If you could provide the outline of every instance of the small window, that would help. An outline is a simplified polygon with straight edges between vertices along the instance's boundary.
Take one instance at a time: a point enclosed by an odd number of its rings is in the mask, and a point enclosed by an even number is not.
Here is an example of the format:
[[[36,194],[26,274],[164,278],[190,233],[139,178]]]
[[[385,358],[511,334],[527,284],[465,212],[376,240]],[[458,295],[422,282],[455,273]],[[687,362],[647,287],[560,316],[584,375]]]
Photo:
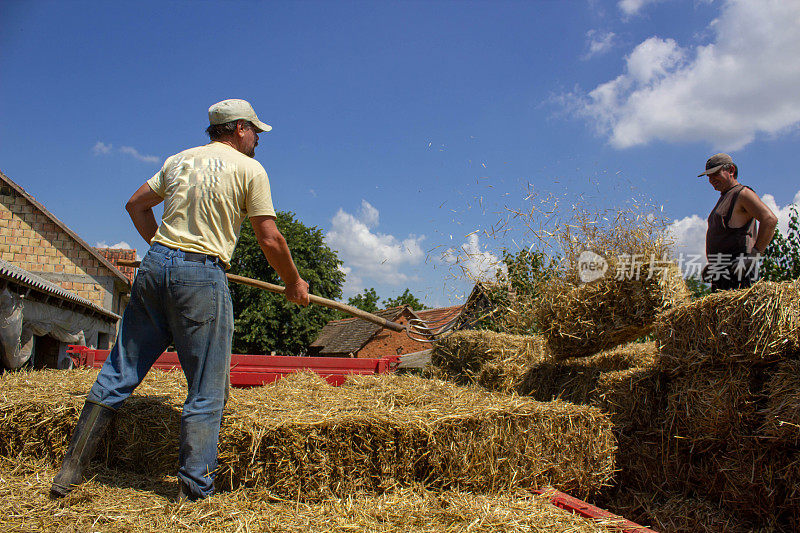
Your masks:
[[[99,332],[97,342],[97,349],[101,350],[105,350],[109,349],[109,338],[110,338],[108,333]]]

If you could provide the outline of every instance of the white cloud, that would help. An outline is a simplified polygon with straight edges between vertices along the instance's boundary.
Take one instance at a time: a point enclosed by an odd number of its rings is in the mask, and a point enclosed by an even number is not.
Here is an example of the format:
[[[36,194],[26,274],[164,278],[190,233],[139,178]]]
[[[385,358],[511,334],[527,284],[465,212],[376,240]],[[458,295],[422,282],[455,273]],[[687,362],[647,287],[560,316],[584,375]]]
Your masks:
[[[97,155],[110,153],[112,149],[112,144],[106,144],[100,141],[98,141],[92,148],[93,153]]]
[[[563,100],[573,103],[577,114],[589,120],[616,148],[626,148],[658,140],[673,142],[706,142],[721,150],[736,150],[753,141],[757,134],[780,135],[800,125],[800,57],[800,0],[726,0],[719,16],[708,26],[714,38],[710,44],[684,48],[670,38],[651,37],[641,43],[627,56],[625,72],[585,94],[573,93]],[[636,13],[646,2],[633,0],[619,3],[621,9]]]
[[[122,146],[117,149],[118,152],[131,156],[138,160],[149,163],[158,163],[161,161],[159,157],[150,155],[141,154],[136,148],[128,146]],[[96,155],[102,155],[111,153],[113,149],[113,145],[99,141],[92,147],[92,152]]]
[[[613,47],[615,36],[615,32],[607,32],[603,33],[597,30],[590,30],[587,32],[588,46],[588,52],[582,57],[585,61],[597,55],[600,55],[608,51]]]
[[[354,294],[362,288],[365,281],[399,286],[415,278],[401,271],[404,267],[418,264],[425,258],[421,243],[426,237],[411,235],[402,240],[392,235],[373,231],[379,224],[379,211],[366,201],[362,201],[359,216],[354,216],[340,208],[332,220],[332,225],[325,237],[326,243],[333,249],[337,251],[344,264],[343,269],[348,275],[345,287],[345,293],[352,289]]]
[[[120,153],[121,152],[131,156],[141,161],[151,163],[159,163],[161,159],[156,156],[141,154],[138,150],[132,147],[128,146],[123,146],[119,148]]]
[[[649,4],[654,4],[664,0],[620,0],[618,4],[619,9],[622,11],[624,15],[629,16],[635,15],[639,13],[642,9],[644,7]]]
[[[450,248],[442,254],[442,261],[452,267],[456,267],[460,268],[462,273],[471,281],[490,280],[494,278],[498,270],[504,268],[504,266],[499,258],[493,253],[482,248],[479,242],[479,237],[477,233],[473,233],[468,236],[467,241],[458,248]]]
[[[110,245],[104,241],[100,241],[95,244],[95,248],[101,248],[124,249],[134,249],[130,244],[125,241],[121,241],[117,243]]]
[[[674,250],[678,256],[682,256],[685,262],[691,257],[700,257],[699,262],[701,266],[705,264],[705,238],[707,227],[707,219],[694,214],[672,222],[667,229],[672,240]],[[791,204],[782,207],[778,206],[774,197],[769,194],[763,194],[762,201],[778,216],[778,230],[785,235],[787,231]],[[794,195],[793,204],[800,204],[800,190]],[[687,265],[683,264],[684,272],[687,273]]]

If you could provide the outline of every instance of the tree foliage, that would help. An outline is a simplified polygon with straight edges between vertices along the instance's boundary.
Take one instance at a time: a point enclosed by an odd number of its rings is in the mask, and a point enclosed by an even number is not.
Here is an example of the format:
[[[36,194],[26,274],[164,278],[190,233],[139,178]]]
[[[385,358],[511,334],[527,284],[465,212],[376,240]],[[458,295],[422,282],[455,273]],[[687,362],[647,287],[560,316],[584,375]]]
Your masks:
[[[514,254],[504,249],[502,263],[505,268],[497,271],[495,282],[489,286],[490,291],[489,295],[494,311],[471,325],[472,329],[481,329],[518,334],[535,334],[537,330],[533,316],[533,306],[537,303],[539,286],[552,275],[557,261],[549,260],[542,252],[524,249]]]
[[[421,310],[425,308],[424,304],[410,292],[410,289],[406,288],[402,294],[394,298],[389,298],[384,300],[383,303],[384,308],[395,307],[405,305],[409,306],[413,310]]]
[[[230,284],[234,313],[234,326],[233,353],[269,354],[273,351],[280,355],[301,355],[328,321],[337,317],[335,310],[312,304],[305,308],[289,302],[281,295],[237,284]],[[316,227],[308,227],[297,220],[292,212],[278,212],[276,223],[287,242],[300,275],[309,283],[314,294],[330,299],[341,298],[344,274],[340,269],[341,262],[334,251],[325,244],[322,231]],[[282,284],[277,272],[269,266],[257,241],[251,224],[245,222],[231,262],[231,273],[249,277],[276,284]]]
[[[386,308],[408,305],[412,310],[420,310],[425,308],[425,305],[416,297],[411,292],[407,287],[402,294],[394,298],[388,298],[383,300],[379,308],[379,303],[380,299],[375,288],[368,288],[348,299],[348,304],[361,310],[373,313]]]
[[[379,310],[378,305],[379,298],[374,287],[369,289],[364,289],[363,293],[359,293],[353,296],[348,299],[348,304],[362,310],[373,314]]]
[[[788,230],[785,236],[778,230],[765,251],[763,263],[760,268],[760,277],[765,280],[772,281],[786,281],[800,278],[800,222],[798,215],[798,205],[791,205],[790,212]]]
[[[696,277],[692,276],[684,278],[685,283],[691,294],[691,298],[694,300],[705,296],[711,293],[711,289],[709,285],[700,280]]]

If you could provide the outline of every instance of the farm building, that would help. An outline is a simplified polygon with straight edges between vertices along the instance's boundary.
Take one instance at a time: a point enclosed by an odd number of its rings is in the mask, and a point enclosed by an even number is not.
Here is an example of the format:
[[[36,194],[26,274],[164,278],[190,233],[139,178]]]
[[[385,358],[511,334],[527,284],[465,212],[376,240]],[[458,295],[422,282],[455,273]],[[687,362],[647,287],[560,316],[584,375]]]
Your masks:
[[[1,319],[3,326],[4,366],[17,367],[33,357],[36,366],[67,366],[66,344],[83,344],[107,349],[115,341],[118,321],[128,300],[132,281],[132,271],[124,273],[112,263],[117,259],[135,257],[135,250],[104,250],[91,247],[20,186],[0,172],[0,282]]]

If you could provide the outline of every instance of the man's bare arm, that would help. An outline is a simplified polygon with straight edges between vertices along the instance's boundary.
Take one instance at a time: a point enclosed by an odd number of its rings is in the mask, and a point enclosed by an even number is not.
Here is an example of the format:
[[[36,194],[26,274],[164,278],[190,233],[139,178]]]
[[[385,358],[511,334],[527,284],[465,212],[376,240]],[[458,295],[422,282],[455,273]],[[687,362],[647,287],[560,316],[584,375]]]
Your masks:
[[[778,220],[775,214],[763,202],[756,193],[749,189],[744,188],[739,197],[739,203],[741,207],[750,217],[754,218],[759,222],[758,231],[755,244],[755,250],[762,255],[772,239],[774,235]]]
[[[136,191],[126,204],[126,208],[135,227],[148,244],[151,242],[158,228],[152,208],[164,200],[154,192],[146,182]]]
[[[285,239],[277,227],[274,216],[257,216],[250,219],[258,242],[268,262],[278,273],[285,285],[285,296],[288,300],[303,306],[309,305],[308,284],[301,278],[294,263],[288,246]]]

